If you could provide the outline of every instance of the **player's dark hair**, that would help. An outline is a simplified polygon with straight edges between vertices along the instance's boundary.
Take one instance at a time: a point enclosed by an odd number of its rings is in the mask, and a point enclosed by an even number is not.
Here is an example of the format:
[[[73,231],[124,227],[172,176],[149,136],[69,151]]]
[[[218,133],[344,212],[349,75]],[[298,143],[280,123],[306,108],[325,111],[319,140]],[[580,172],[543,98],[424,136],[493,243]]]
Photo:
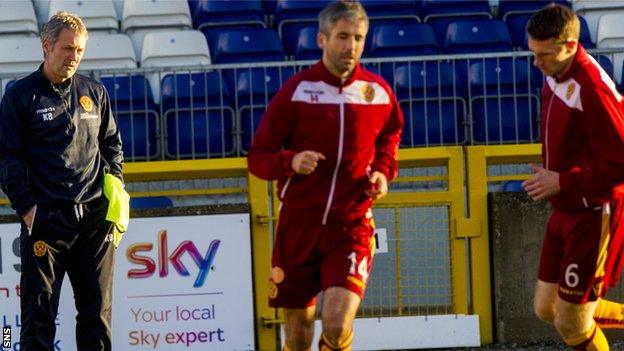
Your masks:
[[[578,40],[580,33],[580,22],[577,16],[570,8],[556,4],[552,4],[535,13],[528,22],[527,27],[527,32],[534,40],[546,40],[548,39],[563,40],[573,39]]]

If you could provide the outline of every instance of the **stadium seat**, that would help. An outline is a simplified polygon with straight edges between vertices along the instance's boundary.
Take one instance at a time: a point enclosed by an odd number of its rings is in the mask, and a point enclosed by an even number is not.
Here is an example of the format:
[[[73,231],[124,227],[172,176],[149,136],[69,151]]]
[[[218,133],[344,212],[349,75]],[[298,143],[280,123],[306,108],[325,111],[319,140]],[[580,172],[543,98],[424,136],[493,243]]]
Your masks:
[[[107,69],[113,69],[136,68],[137,64],[133,47],[130,38],[123,34],[105,34],[90,37],[88,41],[88,45],[79,67],[80,70]]]
[[[377,26],[372,34],[372,39],[371,46],[368,52],[368,57],[387,57],[410,56],[417,56],[438,54],[440,50],[433,31],[431,27],[427,24],[422,23],[420,24],[408,24],[404,25],[398,24]]]
[[[249,26],[263,28],[267,27],[261,1],[259,0],[242,0],[225,1],[199,0],[195,9],[193,18],[196,29],[201,30],[205,27],[222,26],[220,27],[231,26]]]
[[[213,55],[214,63],[235,63],[262,62],[283,61],[285,58],[277,33],[271,29],[236,29],[223,31],[219,36],[213,51]]]
[[[415,62],[397,67],[395,74],[395,91],[405,117],[405,122],[401,140],[401,144],[408,147],[421,146],[460,144],[464,142],[465,138],[464,122],[466,114],[466,103],[463,97],[464,92],[455,75],[451,63],[427,62]]]
[[[192,29],[192,21],[189,6],[187,0],[152,0],[150,1],[124,1],[123,15],[121,27],[124,32],[128,33],[139,29],[160,28],[171,28]]]
[[[436,37],[440,43],[444,42],[448,24],[452,22],[466,20],[474,20],[491,19],[492,17],[488,1],[484,0],[465,1],[459,0],[423,0],[422,5],[421,17],[423,21],[430,24],[436,33]]]
[[[371,21],[378,20],[386,20],[410,18],[420,23],[420,17],[418,16],[420,9],[416,2],[412,0],[362,0],[361,3],[365,9],[369,18]]]
[[[568,7],[570,6],[567,0],[533,0],[529,1],[523,0],[499,0],[498,5],[498,17],[505,21],[517,15],[530,15],[547,6],[550,4],[555,3]]]
[[[164,208],[173,207],[173,203],[171,199],[167,197],[161,196],[155,196],[151,197],[130,197],[130,209],[151,208]]]
[[[58,11],[67,11],[75,14],[81,17],[84,21],[89,33],[105,32],[106,33],[114,33],[118,31],[119,27],[117,15],[112,0],[102,0],[94,1],[74,0],[70,1],[64,0],[50,0],[48,18]]]
[[[525,191],[523,187],[522,186],[522,181],[508,181],[504,184],[503,188],[503,192],[521,192]]]
[[[32,2],[28,1],[2,1],[0,4],[0,36],[4,37],[11,36],[34,36],[38,34],[38,29],[37,20]]]
[[[160,151],[158,136],[160,135],[158,108],[154,101],[152,92],[146,79],[141,75],[116,75],[102,77],[102,83],[106,88],[111,100],[111,107],[116,117],[122,140],[124,157],[127,161],[138,161],[158,158]]]
[[[317,41],[317,35],[319,30],[317,25],[300,28],[298,39],[294,57],[295,60],[319,60],[322,56],[322,51],[319,47]]]
[[[458,21],[449,23],[444,44],[444,52],[448,54],[491,52],[501,52],[514,50],[508,30],[503,21],[497,20],[475,20],[473,21]]]
[[[601,16],[611,13],[624,13],[624,2],[619,1],[597,0],[572,0],[572,7],[577,14],[584,17],[587,23],[591,35],[592,41],[597,44],[597,39],[598,23]]]
[[[238,72],[238,77],[236,83],[237,110],[242,131],[241,150],[245,154],[249,149],[254,133],[269,102],[274,95],[281,87],[294,73],[293,67],[282,67],[280,68],[252,69],[244,69]]]
[[[616,77],[614,75],[614,66],[612,62],[608,56],[606,55],[599,55],[596,57],[595,55],[594,57],[599,64],[606,73],[615,81],[616,81]]]
[[[621,26],[624,20],[624,8],[621,13],[609,13],[601,16],[598,23],[597,44],[597,48],[624,48],[624,34],[621,30]],[[612,54],[609,54],[613,60],[614,64],[614,73],[616,80],[620,80],[622,75],[622,62],[624,59],[624,52],[620,51]]]
[[[37,69],[43,61],[43,53],[41,43],[39,38],[35,37],[17,38],[19,37],[0,37],[0,72],[5,74],[12,73],[29,73]]]
[[[487,143],[532,142],[537,140],[538,131],[539,100],[530,78],[531,62],[524,59],[514,60],[510,59],[484,60],[471,63],[469,68],[470,108],[472,119],[472,142],[477,143]]]
[[[318,25],[318,13],[331,1],[327,0],[312,0],[308,1],[292,0],[278,0],[276,6],[273,24],[277,31],[282,43],[284,43],[284,51],[287,55],[291,56],[295,54],[296,46],[298,42],[299,32],[303,27]]]
[[[143,41],[143,45],[141,53],[140,66],[145,68],[154,67],[187,69],[185,68],[196,66],[206,66],[211,64],[211,59],[207,44],[202,33],[196,30],[182,31],[160,31],[147,33]],[[163,72],[161,76],[156,73],[148,74],[148,79],[153,90],[156,102],[159,103],[160,99],[160,81],[167,72]]]
[[[440,50],[433,31],[429,25],[424,23],[416,24],[399,24],[383,25],[375,27],[373,31],[371,44],[367,56],[372,58],[383,57],[420,56],[438,54]],[[394,80],[394,73],[397,66],[397,62],[380,62],[374,66],[377,72],[384,77],[388,83],[392,85]]]
[[[163,115],[166,139],[165,155],[171,159],[209,157],[223,157],[234,153],[233,131],[235,114],[226,84],[218,72],[205,72],[203,73],[181,74],[167,74],[162,81],[162,97],[161,108]]]

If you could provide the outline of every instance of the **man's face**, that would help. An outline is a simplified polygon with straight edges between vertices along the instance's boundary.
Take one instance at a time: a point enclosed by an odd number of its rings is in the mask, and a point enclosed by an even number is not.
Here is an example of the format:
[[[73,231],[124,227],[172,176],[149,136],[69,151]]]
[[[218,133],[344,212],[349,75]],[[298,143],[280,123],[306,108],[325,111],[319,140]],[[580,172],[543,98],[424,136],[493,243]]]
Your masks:
[[[44,65],[48,78],[55,83],[59,83],[67,79],[72,77],[75,73],[82,58],[85,50],[87,39],[86,35],[77,33],[70,29],[64,28],[61,31],[57,40],[53,45],[48,41],[44,39],[43,48],[45,54]]]
[[[576,52],[577,43],[574,41],[560,41],[556,39],[537,40],[532,38],[529,35],[528,42],[529,50],[533,52],[534,56],[534,60],[533,64],[541,70],[544,75],[551,76],[558,76],[565,72],[569,66],[572,57]]]
[[[321,33],[318,34],[317,41],[320,48],[323,49],[323,61],[331,73],[340,77],[348,77],[352,72],[357,64],[358,64],[363,52],[365,39],[368,28],[367,22],[361,21],[350,22],[344,19],[339,19],[328,35]]]

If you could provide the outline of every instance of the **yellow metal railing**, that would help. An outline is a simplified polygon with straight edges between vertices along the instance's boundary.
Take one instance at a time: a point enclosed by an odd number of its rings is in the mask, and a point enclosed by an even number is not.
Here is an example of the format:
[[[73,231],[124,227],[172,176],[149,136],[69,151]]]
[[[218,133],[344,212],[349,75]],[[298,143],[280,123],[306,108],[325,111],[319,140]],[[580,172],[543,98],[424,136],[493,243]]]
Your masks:
[[[479,315],[480,323],[481,343],[486,344],[493,342],[492,313],[491,306],[492,300],[491,291],[489,230],[488,225],[488,206],[487,202],[488,182],[526,179],[529,175],[524,174],[511,176],[488,176],[486,168],[490,165],[519,164],[534,162],[540,162],[541,148],[540,144],[525,144],[523,145],[479,146],[466,146],[466,154],[469,200],[468,207],[470,216],[477,225],[473,228],[474,234],[471,239],[471,272],[473,313]]]

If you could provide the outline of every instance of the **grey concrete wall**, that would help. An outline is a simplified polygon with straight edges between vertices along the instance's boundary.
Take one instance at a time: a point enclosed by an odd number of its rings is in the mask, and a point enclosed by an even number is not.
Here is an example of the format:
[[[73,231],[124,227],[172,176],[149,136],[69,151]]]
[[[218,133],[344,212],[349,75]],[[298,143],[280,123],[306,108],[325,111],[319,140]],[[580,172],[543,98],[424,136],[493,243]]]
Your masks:
[[[498,342],[511,343],[524,343],[538,341],[555,340],[559,338],[552,326],[542,322],[534,316],[532,304],[535,284],[537,277],[537,267],[547,219],[551,209],[547,202],[532,202],[525,193],[500,193],[489,193],[490,230],[493,286],[495,335]],[[624,302],[624,283],[608,292],[607,298]],[[624,331],[609,330],[606,335],[612,340],[624,340]]]

